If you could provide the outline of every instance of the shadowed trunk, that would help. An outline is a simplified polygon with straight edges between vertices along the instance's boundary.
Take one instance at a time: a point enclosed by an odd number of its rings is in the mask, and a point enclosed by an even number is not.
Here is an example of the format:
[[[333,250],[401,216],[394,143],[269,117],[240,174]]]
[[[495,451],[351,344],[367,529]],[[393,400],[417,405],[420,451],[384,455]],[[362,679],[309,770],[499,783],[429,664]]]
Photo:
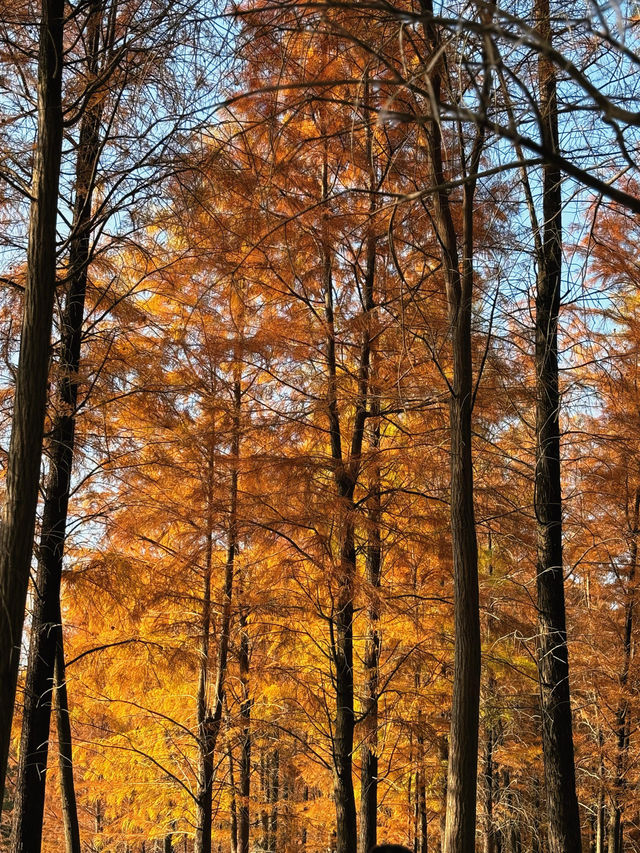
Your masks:
[[[85,111],[81,123],[76,168],[76,195],[69,253],[68,289],[61,321],[62,334],[52,428],[48,447],[49,471],[46,483],[30,646],[25,688],[25,700],[13,826],[12,853],[39,853],[41,845],[55,661],[61,635],[60,594],[69,499],[74,451],[78,380],[90,247],[91,211],[95,170],[100,148],[99,137],[101,110],[99,106]],[[89,28],[90,71],[95,74],[99,41],[100,9],[94,5]]]
[[[80,853],[81,848],[73,770],[72,742],[66,680],[66,675],[62,627],[60,624],[59,629],[54,675],[55,689],[55,704],[58,739],[61,799],[66,853]]]
[[[622,807],[628,759],[631,725],[629,699],[626,692],[633,653],[633,636],[635,624],[634,616],[635,604],[635,579],[637,563],[637,544],[640,509],[640,489],[636,489],[633,504],[633,509],[629,523],[631,540],[630,544],[629,565],[624,592],[625,600],[623,636],[623,663],[619,678],[621,697],[615,713],[616,755],[614,785],[609,826],[608,853],[623,853],[623,834]]]
[[[238,464],[240,440],[241,383],[238,375],[233,383],[233,403],[231,449],[232,464],[229,501],[229,517],[222,614],[220,627],[217,663],[212,708],[206,709],[206,670],[209,657],[210,606],[211,600],[211,562],[212,534],[208,538],[207,566],[205,580],[205,604],[203,611],[202,663],[198,696],[201,748],[195,853],[211,853],[212,813],[212,792],[214,772],[214,757],[221,726],[224,703],[224,685],[226,674],[230,640],[233,584],[238,541],[237,518],[238,486]],[[209,508],[212,503],[212,494],[208,496]],[[213,455],[210,464],[210,471],[213,472]],[[211,532],[212,524],[211,518],[208,525]]]
[[[333,756],[334,797],[336,812],[336,853],[356,853],[358,844],[356,809],[352,771],[355,718],[354,707],[353,639],[354,586],[356,574],[355,521],[356,511],[354,493],[359,477],[369,394],[372,329],[375,308],[374,291],[377,240],[371,223],[365,246],[366,265],[362,293],[362,333],[357,363],[357,390],[351,438],[347,459],[344,459],[339,407],[333,296],[332,263],[326,214],[323,219],[322,246],[323,283],[325,299],[326,357],[327,379],[326,409],[328,418],[332,470],[340,512],[338,584],[336,606],[331,625],[331,644],[336,700],[332,750]],[[329,181],[326,146],[322,174],[322,199],[329,199]],[[376,183],[373,162],[370,157],[370,188]],[[372,191],[370,202],[370,215],[374,213],[376,201]],[[368,795],[373,794],[369,785]]]
[[[237,853],[238,849],[238,831],[237,808],[237,790],[235,780],[235,772],[234,759],[230,733],[231,724],[229,711],[225,704],[225,710],[227,734],[227,750],[229,773],[230,805],[230,818],[229,822],[230,838],[230,853]]]
[[[378,628],[379,616],[379,597],[382,562],[381,525],[380,465],[377,456],[380,448],[379,395],[373,392],[370,408],[374,421],[371,433],[371,449],[375,456],[371,481],[368,518],[369,528],[366,558],[366,578],[369,588],[368,621],[364,657],[364,694],[363,699],[364,733],[361,751],[361,763],[360,853],[367,853],[377,842],[378,770],[377,742],[380,639]]]
[[[239,793],[240,797],[238,827],[238,853],[249,853],[250,813],[249,798],[250,794],[251,750],[251,709],[252,703],[249,692],[249,653],[250,649],[246,607],[240,605],[239,620],[241,634],[240,645],[240,675],[242,687],[241,714],[242,723],[241,744],[241,750],[239,764]]]
[[[199,756],[197,806],[197,824],[194,845],[194,853],[211,853],[212,780],[213,776],[213,752],[210,748],[209,733],[209,718],[207,706],[207,692],[210,649],[211,614],[211,588],[213,533],[212,503],[213,499],[213,462],[215,438],[213,436],[208,465],[207,501],[208,505],[207,532],[203,581],[203,595],[201,621],[200,662],[197,698],[197,712]]]
[[[451,528],[454,580],[454,625],[455,639],[453,687],[447,782],[446,821],[444,843],[444,853],[468,853],[475,848],[477,774],[481,655],[478,576],[478,560],[473,493],[472,441],[471,417],[474,392],[471,343],[471,324],[473,289],[473,203],[477,180],[467,177],[463,192],[463,225],[462,258],[459,253],[457,236],[447,191],[443,189],[434,192],[432,215],[444,267],[451,341],[452,371],[449,395]],[[440,121],[435,117],[424,128],[433,186],[443,186],[445,182]],[[420,0],[425,16],[424,32],[435,56],[444,50],[438,27],[432,23],[433,9],[432,0]],[[434,105],[439,103],[443,86],[442,72],[445,66],[441,59],[429,72]],[[484,131],[479,128],[468,161],[468,175],[476,175],[484,142]],[[484,86],[487,97],[490,74],[486,71]]]
[[[43,0],[39,37],[37,100],[38,104],[38,132],[31,187],[32,197],[28,235],[27,264],[19,358],[16,382],[9,452],[6,473],[6,493],[0,528],[0,701],[0,804],[3,799],[26,599],[33,546],[48,379],[54,294],[56,286],[56,228],[63,122],[61,99],[64,0]]]
[[[418,771],[416,775],[416,796],[417,828],[419,831],[419,843],[416,845],[417,853],[428,853],[428,826],[426,796],[426,779],[424,735],[422,729],[422,719],[419,713],[418,724],[419,728],[418,739]]]
[[[535,346],[536,378],[536,460],[534,505],[537,523],[538,664],[542,717],[542,735],[547,801],[550,853],[581,853],[581,835],[576,791],[564,591],[562,540],[562,502],[560,468],[558,357],[557,337],[562,265],[561,174],[557,166],[546,164],[542,167],[543,179],[543,228],[536,297]],[[540,52],[538,63],[542,143],[549,150],[558,150],[558,124],[555,71],[549,59]],[[551,42],[549,0],[536,0],[535,13],[540,36],[547,43]]]
[[[333,314],[333,290],[330,256],[326,248],[324,262],[325,314],[328,337],[327,342],[328,389],[327,398],[334,477],[342,515],[340,537],[340,559],[336,610],[333,617],[332,653],[335,675],[336,708],[333,733],[334,797],[336,811],[337,853],[356,853],[357,844],[356,813],[352,773],[354,726],[353,639],[353,587],[355,575],[355,552],[353,512],[353,495],[355,483],[343,463],[340,426],[337,399],[336,348]],[[326,196],[329,192],[326,162],[322,173]]]

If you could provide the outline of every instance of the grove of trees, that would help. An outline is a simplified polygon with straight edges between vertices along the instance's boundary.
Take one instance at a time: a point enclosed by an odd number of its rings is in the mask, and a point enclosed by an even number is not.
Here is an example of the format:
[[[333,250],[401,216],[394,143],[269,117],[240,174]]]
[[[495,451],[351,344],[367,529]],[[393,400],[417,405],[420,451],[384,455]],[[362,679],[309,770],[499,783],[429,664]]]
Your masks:
[[[0,483],[0,851],[88,853],[367,853],[382,840],[406,845],[416,853],[625,853],[640,850],[640,673],[635,654],[640,513],[640,17],[633,3],[475,0],[251,0],[219,4],[198,0],[0,0]]]

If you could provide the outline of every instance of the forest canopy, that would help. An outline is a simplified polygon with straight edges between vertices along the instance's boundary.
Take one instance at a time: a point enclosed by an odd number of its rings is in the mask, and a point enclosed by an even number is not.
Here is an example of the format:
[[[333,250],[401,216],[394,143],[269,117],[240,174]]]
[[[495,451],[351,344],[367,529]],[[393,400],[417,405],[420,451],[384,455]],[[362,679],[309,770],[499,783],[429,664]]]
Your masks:
[[[620,2],[369,0],[250,0],[234,3],[154,0],[0,1],[0,850],[9,853],[369,853],[379,841],[406,845],[415,853],[629,853],[640,850],[640,672],[636,658],[640,492],[640,51],[637,5]]]

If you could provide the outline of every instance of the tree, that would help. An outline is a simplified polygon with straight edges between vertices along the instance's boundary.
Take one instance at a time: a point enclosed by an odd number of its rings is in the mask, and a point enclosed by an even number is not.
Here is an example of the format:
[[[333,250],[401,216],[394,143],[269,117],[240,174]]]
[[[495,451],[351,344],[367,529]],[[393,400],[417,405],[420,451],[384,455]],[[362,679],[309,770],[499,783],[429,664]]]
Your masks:
[[[64,3],[59,0],[44,0],[41,9],[38,68],[38,136],[34,161],[26,281],[20,350],[6,481],[7,487],[0,530],[0,650],[0,802],[3,795],[19,660],[19,653],[33,543],[46,401],[51,329],[56,279],[56,231],[63,124],[62,113],[62,68]]]

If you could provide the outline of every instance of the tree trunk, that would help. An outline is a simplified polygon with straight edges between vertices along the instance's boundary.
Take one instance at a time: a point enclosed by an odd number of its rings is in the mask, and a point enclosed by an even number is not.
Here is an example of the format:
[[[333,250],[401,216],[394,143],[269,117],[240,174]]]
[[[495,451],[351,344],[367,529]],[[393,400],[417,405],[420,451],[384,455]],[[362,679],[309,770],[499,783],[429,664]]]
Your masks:
[[[228,708],[226,708],[227,746],[227,750],[229,769],[230,809],[230,819],[229,823],[230,835],[230,853],[238,853],[238,830],[237,807],[237,790],[235,780],[235,774],[234,759],[230,733],[230,718]]]
[[[467,853],[475,849],[477,774],[481,650],[478,578],[478,559],[474,507],[471,416],[474,393],[471,342],[471,325],[473,290],[473,253],[474,249],[473,210],[476,182],[471,176],[477,173],[484,141],[484,131],[479,127],[469,159],[463,194],[463,226],[462,259],[459,255],[455,226],[446,189],[441,189],[433,194],[433,220],[441,251],[446,283],[449,322],[451,333],[452,373],[449,395],[451,528],[454,579],[454,626],[455,638],[453,688],[447,782],[447,796],[444,853]],[[441,129],[438,117],[434,115],[424,127],[433,183],[437,186],[445,186]],[[434,55],[441,55],[444,50],[437,26],[432,23],[433,9],[432,0],[421,0],[425,15],[425,33]],[[434,104],[439,103],[441,95],[443,61],[429,71]],[[487,90],[489,75],[486,71],[484,85]]]
[[[66,853],[80,853],[81,849],[79,826],[73,772],[72,742],[67,691],[62,627],[60,624],[54,674],[56,719],[58,739],[61,799]]]
[[[581,835],[576,791],[564,591],[562,540],[562,502],[560,468],[558,353],[557,334],[560,303],[562,251],[561,194],[561,174],[557,166],[545,163],[543,167],[543,236],[536,295],[535,348],[537,402],[536,409],[536,461],[534,503],[537,525],[538,662],[542,718],[542,735],[548,815],[550,853],[581,853]],[[551,61],[540,51],[538,62],[542,137],[544,148],[558,151],[558,125],[555,72]],[[549,0],[536,0],[535,13],[540,36],[547,43],[551,42]]]
[[[202,700],[201,751],[201,763],[198,800],[198,808],[195,844],[195,853],[211,853],[212,812],[212,791],[214,771],[214,756],[220,730],[224,705],[224,685],[227,667],[231,627],[233,582],[238,544],[237,521],[238,479],[238,464],[240,439],[241,385],[240,378],[236,377],[233,387],[233,429],[231,445],[232,464],[229,503],[229,517],[222,614],[212,709],[206,709],[206,669],[209,658],[209,643],[212,540],[208,537],[207,567],[205,581],[205,598],[209,600],[203,611],[203,661],[200,678],[202,686],[199,690],[199,707]],[[212,500],[211,493],[208,498],[210,509]],[[209,470],[213,471],[212,457]],[[204,637],[206,631],[206,649]]]
[[[369,529],[366,560],[366,578],[369,589],[368,621],[364,657],[365,670],[363,708],[365,731],[361,751],[362,768],[361,773],[360,845],[360,853],[367,853],[377,842],[377,801],[378,767],[377,744],[380,638],[378,629],[379,615],[378,597],[380,588],[382,559],[381,527],[380,465],[377,457],[373,464],[373,474],[370,485],[369,516]],[[378,455],[380,446],[379,395],[374,392],[370,407],[374,422],[372,430],[371,447],[374,454]]]
[[[41,845],[51,711],[56,655],[61,636],[60,596],[68,507],[74,451],[78,379],[90,245],[91,214],[94,173],[100,149],[99,131],[102,107],[98,106],[86,111],[81,122],[76,168],[76,194],[69,254],[69,281],[61,325],[62,334],[58,383],[55,396],[53,422],[49,445],[49,471],[46,483],[30,647],[25,690],[25,701],[13,827],[12,853],[39,853]],[[90,20],[89,43],[91,72],[95,72],[99,33],[99,10],[97,6]]]
[[[494,753],[497,740],[497,728],[494,716],[495,694],[496,690],[495,679],[491,665],[488,663],[485,705],[486,720],[485,725],[484,784],[485,807],[484,812],[483,843],[483,853],[496,853],[496,842],[493,809],[499,776],[496,772]],[[495,600],[490,590],[484,631],[487,644],[490,646],[495,633],[494,629],[495,613]],[[490,580],[493,576],[492,549],[492,533],[489,528],[487,546],[490,557],[488,567],[488,576]]]
[[[250,813],[249,799],[250,795],[251,747],[251,708],[252,704],[249,692],[249,653],[250,649],[246,607],[240,605],[239,620],[241,634],[240,643],[240,675],[242,687],[241,714],[242,723],[241,748],[239,767],[239,788],[240,798],[238,832],[238,853],[249,853]]]
[[[630,728],[631,724],[629,700],[626,694],[633,651],[632,643],[635,624],[634,614],[635,606],[635,579],[637,563],[637,539],[639,530],[640,512],[640,487],[635,492],[633,508],[629,522],[631,540],[630,544],[629,565],[624,593],[625,599],[625,614],[623,634],[623,663],[619,678],[621,694],[615,715],[616,753],[614,784],[609,829],[609,842],[608,853],[623,853],[623,832],[622,811],[630,738]]]
[[[197,701],[197,712],[199,759],[197,802],[197,821],[194,845],[194,853],[211,853],[212,780],[213,776],[213,754],[209,744],[209,728],[210,722],[207,704],[207,693],[210,647],[211,613],[211,587],[213,536],[212,505],[213,447],[212,445],[208,466],[208,477],[207,496],[208,506],[207,535],[203,583],[203,598],[201,620],[200,661]]]
[[[419,834],[419,844],[416,845],[417,849],[417,853],[428,853],[428,826],[426,796],[426,782],[425,759],[424,735],[421,729],[422,720],[420,715],[418,722],[420,727],[418,735],[418,771],[416,777],[416,808],[418,820]]]
[[[260,778],[261,784],[262,804],[260,817],[261,835],[260,847],[264,851],[268,851],[269,835],[269,814],[267,809],[267,805],[270,801],[269,786],[270,782],[269,767],[270,756],[262,750],[260,757]]]
[[[382,569],[380,467],[379,457],[380,445],[380,391],[371,380],[368,361],[375,356],[369,350],[373,332],[369,328],[365,333],[361,355],[360,371],[366,370],[366,381],[370,388],[361,384],[360,394],[370,398],[369,409],[372,419],[371,437],[372,473],[369,483],[370,495],[368,502],[368,540],[366,552],[366,579],[369,591],[364,659],[364,691],[362,712],[364,717],[364,730],[361,752],[360,853],[367,853],[377,842],[378,774],[377,740],[380,639],[378,628],[379,618],[379,594]],[[365,72],[363,102],[366,123],[366,161],[369,172],[368,179],[370,196],[368,232],[366,240],[366,267],[365,271],[364,308],[370,323],[375,308],[374,289],[377,240],[375,232],[376,190],[377,181],[373,147],[373,130],[369,112],[371,99],[368,72]]]
[[[27,272],[24,299],[19,361],[16,382],[9,453],[6,472],[6,493],[0,526],[0,707],[0,804],[3,798],[17,680],[22,632],[33,545],[47,389],[54,293],[56,286],[56,229],[63,122],[61,100],[64,0],[42,0],[42,13],[39,36],[38,79],[38,135],[34,161],[27,255]]]
[[[363,326],[358,363],[358,388],[348,461],[343,458],[342,439],[338,395],[331,256],[326,214],[323,220],[322,247],[323,281],[325,300],[327,391],[326,399],[333,473],[341,518],[339,526],[340,548],[337,606],[332,621],[331,645],[335,677],[336,709],[333,732],[334,794],[336,813],[336,853],[356,853],[358,842],[355,799],[352,772],[352,760],[355,722],[354,705],[353,644],[353,602],[356,567],[354,494],[359,475],[369,392],[372,325],[373,321],[376,241],[372,223],[366,239],[366,267],[362,306]],[[326,146],[322,174],[322,196],[325,201],[329,198],[329,181]],[[375,210],[375,195],[371,193],[370,212]],[[372,171],[370,183],[376,178]]]
[[[340,557],[338,583],[337,604],[332,621],[331,645],[335,680],[335,697],[336,701],[332,748],[333,756],[333,783],[336,814],[336,853],[356,853],[357,843],[356,808],[352,774],[352,761],[354,729],[353,628],[353,588],[355,577],[355,549],[353,511],[353,496],[355,484],[350,467],[344,464],[337,393],[336,345],[334,324],[332,271],[326,216],[323,220],[323,280],[325,299],[327,386],[327,408],[333,472],[340,512]],[[329,196],[327,154],[325,148],[322,176],[323,199]]]

